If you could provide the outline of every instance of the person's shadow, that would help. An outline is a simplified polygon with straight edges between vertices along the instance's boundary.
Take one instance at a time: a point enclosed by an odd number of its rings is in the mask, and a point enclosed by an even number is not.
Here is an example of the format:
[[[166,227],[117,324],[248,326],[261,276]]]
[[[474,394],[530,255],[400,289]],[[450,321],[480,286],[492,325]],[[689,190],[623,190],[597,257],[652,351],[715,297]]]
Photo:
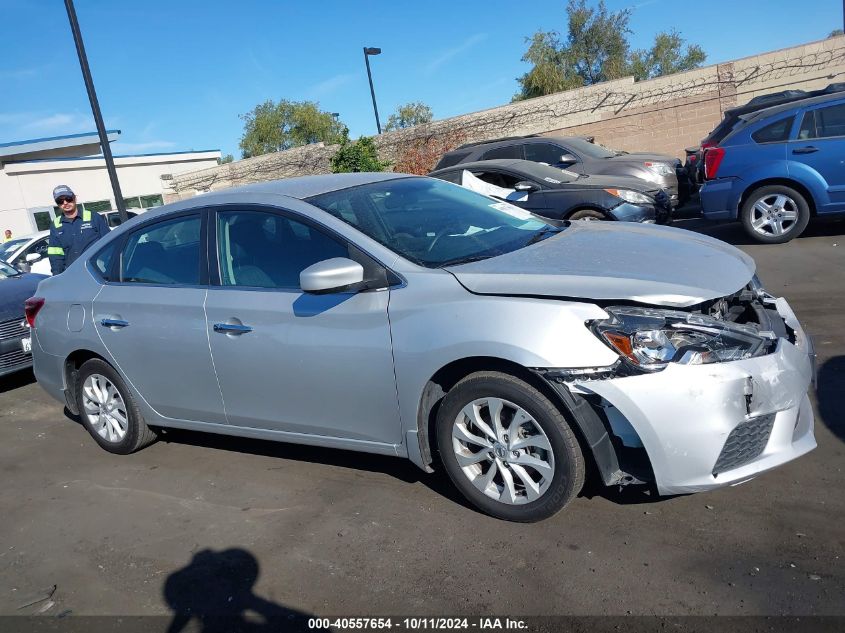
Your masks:
[[[189,631],[201,631],[205,633],[227,633],[234,632],[255,633],[267,631],[307,631],[308,614],[287,608],[255,595],[252,589],[259,575],[259,563],[249,551],[237,548],[217,552],[207,549],[197,552],[187,566],[172,573],[165,582],[163,592],[167,604],[174,614],[166,632],[178,633],[189,627]]]

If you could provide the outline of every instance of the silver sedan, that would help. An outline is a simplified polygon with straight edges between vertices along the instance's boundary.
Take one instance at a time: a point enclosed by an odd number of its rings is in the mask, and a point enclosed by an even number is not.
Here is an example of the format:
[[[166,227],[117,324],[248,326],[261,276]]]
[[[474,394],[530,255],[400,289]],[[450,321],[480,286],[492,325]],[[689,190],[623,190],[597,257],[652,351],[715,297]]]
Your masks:
[[[806,395],[813,373],[811,344],[787,303],[764,292],[750,258],[722,242],[670,228],[583,222],[550,223],[513,206],[438,180],[397,174],[349,174],[293,179],[218,192],[159,208],[112,232],[60,275],[43,281],[28,305],[36,377],[44,389],[79,416],[94,439],[108,452],[130,454],[155,440],[159,429],[170,427],[407,457],[425,471],[441,466],[468,500],[484,512],[507,520],[536,521],[553,515],[580,492],[588,468],[606,485],[647,484],[663,495],[690,492],[739,483],[812,450],[813,413]]]

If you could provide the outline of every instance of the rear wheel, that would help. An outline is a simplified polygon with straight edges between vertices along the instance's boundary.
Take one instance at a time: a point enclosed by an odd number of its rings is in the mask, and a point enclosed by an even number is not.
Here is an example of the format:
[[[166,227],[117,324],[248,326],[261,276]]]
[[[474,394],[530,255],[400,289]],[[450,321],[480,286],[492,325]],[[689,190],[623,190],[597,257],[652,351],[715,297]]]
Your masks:
[[[437,444],[444,467],[454,484],[471,503],[488,514],[506,520],[521,522],[534,522],[550,517],[567,505],[580,492],[584,479],[584,459],[575,436],[560,410],[538,390],[513,376],[495,372],[482,372],[468,376],[453,387],[444,398],[437,417]]]
[[[130,454],[152,443],[158,437],[146,424],[131,393],[118,373],[107,363],[99,359],[93,359],[84,363],[79,371],[76,393],[78,409],[84,426],[99,445],[107,451],[118,454]]]
[[[568,216],[567,220],[607,221],[611,218],[599,211],[591,209],[579,209]]]
[[[742,208],[741,221],[748,235],[762,243],[784,243],[800,235],[809,223],[810,213],[808,203],[798,191],[784,185],[771,185],[758,188],[749,195]]]

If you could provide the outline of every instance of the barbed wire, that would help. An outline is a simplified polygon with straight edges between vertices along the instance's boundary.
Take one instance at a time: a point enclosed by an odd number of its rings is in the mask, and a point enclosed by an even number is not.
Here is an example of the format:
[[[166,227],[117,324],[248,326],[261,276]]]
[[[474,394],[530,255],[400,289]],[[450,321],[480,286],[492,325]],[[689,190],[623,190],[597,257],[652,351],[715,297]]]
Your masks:
[[[679,100],[690,105],[718,99],[721,105],[734,105],[742,95],[756,92],[763,83],[770,89],[772,82],[787,78],[793,84],[819,79],[818,72],[835,67],[837,72],[827,74],[829,80],[845,73],[845,47],[790,54],[796,51],[783,51],[783,56],[765,63],[755,63],[743,60],[716,65],[706,76],[698,70],[636,83],[630,78],[622,79],[518,102],[483,111],[435,121],[413,128],[385,133],[375,138],[380,158],[396,163],[411,146],[417,148],[439,137],[461,138],[465,142],[477,142],[505,135],[521,135],[542,133],[565,128],[576,128],[599,122],[604,124],[645,113],[650,108],[662,108]],[[177,175],[170,182],[171,189],[178,194],[190,189],[201,190],[280,178],[329,172],[330,160],[339,146],[327,146],[319,143],[243,160],[200,171]],[[611,126],[616,130],[623,130],[625,124],[620,120],[620,126]],[[643,130],[642,125],[630,124],[634,129]],[[795,77],[805,77],[796,83]]]

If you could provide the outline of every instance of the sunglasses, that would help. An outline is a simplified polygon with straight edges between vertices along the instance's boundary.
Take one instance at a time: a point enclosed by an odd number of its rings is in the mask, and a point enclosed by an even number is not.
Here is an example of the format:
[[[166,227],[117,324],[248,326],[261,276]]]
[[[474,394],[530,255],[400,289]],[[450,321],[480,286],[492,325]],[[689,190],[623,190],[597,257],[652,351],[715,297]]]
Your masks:
[[[60,197],[55,200],[58,205],[62,205],[66,203],[70,203],[74,202],[74,198],[72,197]]]

